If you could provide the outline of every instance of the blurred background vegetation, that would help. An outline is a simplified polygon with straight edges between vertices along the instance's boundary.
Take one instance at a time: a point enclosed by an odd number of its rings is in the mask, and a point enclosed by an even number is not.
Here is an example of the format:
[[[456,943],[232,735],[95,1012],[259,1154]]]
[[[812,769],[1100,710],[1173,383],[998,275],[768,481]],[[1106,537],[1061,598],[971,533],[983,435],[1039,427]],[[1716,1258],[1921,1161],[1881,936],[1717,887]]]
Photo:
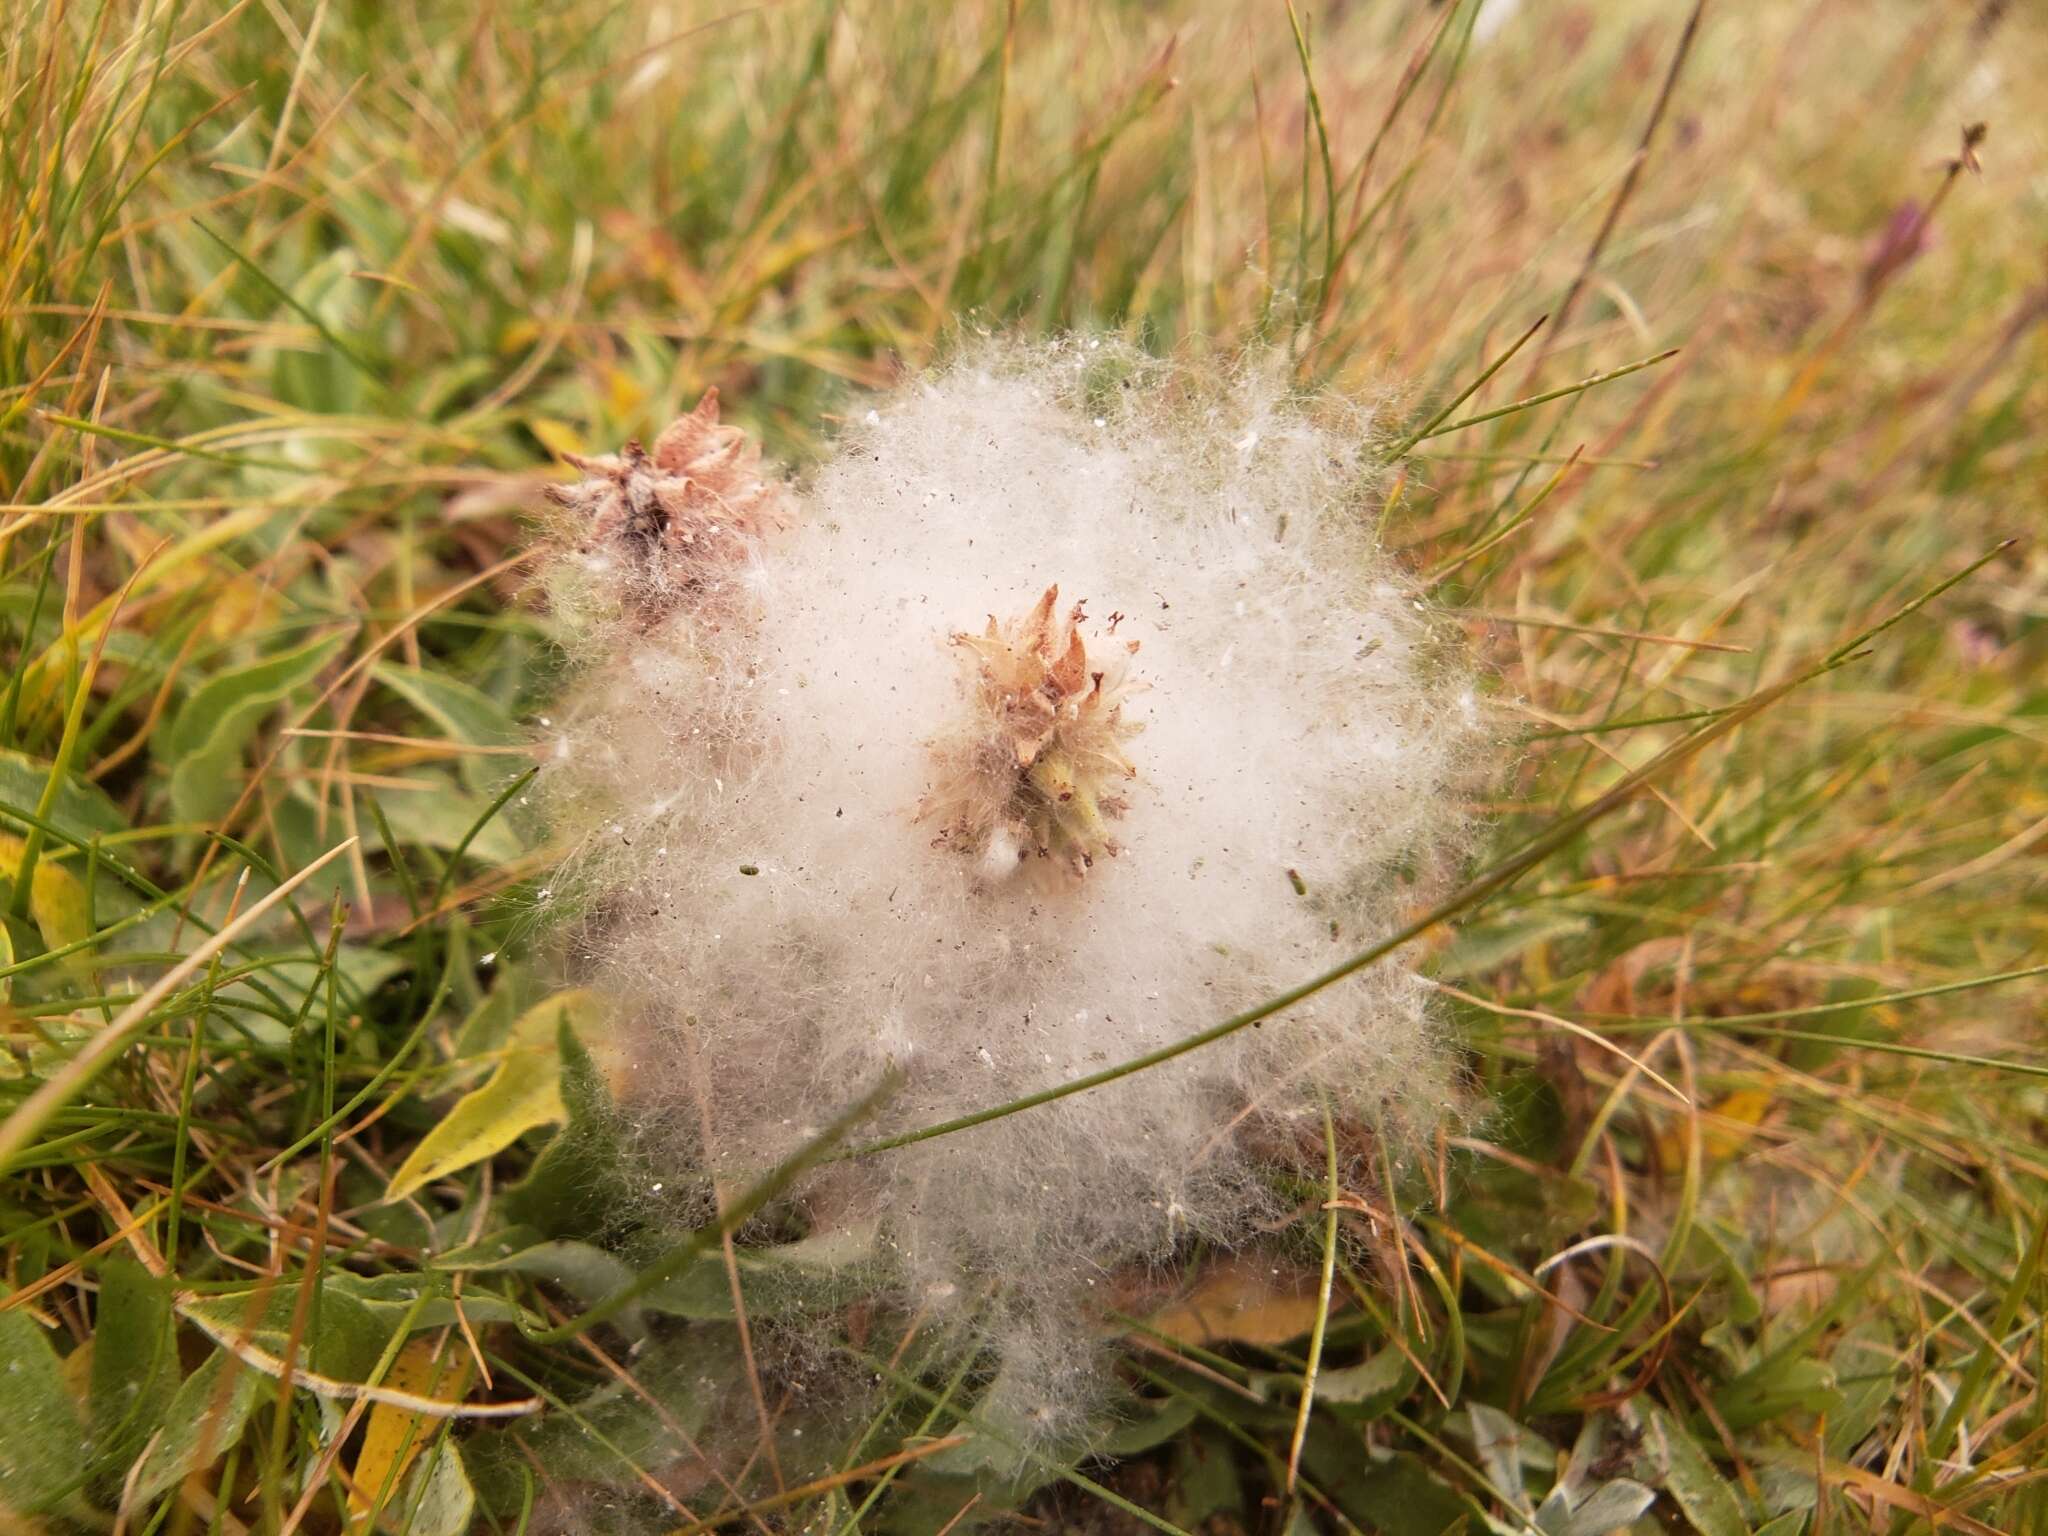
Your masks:
[[[1545,3],[780,3],[20,0],[0,23],[0,1278],[0,1528],[132,1532],[1074,1529],[1794,1533],[2048,1530],[2043,1327],[2048,588],[2048,22],[2028,5]],[[731,1283],[716,1244],[615,1215],[602,1000],[567,991],[538,919],[551,854],[518,800],[559,662],[524,578],[525,511],[566,452],[648,437],[709,385],[799,473],[846,409],[968,328],[1118,330],[1164,352],[1266,348],[1301,384],[1382,399],[1399,473],[1381,534],[1465,624],[1518,734],[1492,800],[1490,864],[1611,790],[1643,790],[1428,944],[1482,1113],[1325,1213],[1317,1191],[1258,1261],[1192,1252],[1174,1295],[1131,1281],[1124,1397],[1088,1449],[1051,1451],[976,1412],[992,1363],[925,1355],[915,1320],[870,1316],[851,1276],[770,1220],[742,1232]],[[765,1341],[778,1306],[842,1306],[858,1393],[831,1393],[745,1345],[733,1288]],[[1845,648],[1856,657],[1780,698],[1770,691]]]

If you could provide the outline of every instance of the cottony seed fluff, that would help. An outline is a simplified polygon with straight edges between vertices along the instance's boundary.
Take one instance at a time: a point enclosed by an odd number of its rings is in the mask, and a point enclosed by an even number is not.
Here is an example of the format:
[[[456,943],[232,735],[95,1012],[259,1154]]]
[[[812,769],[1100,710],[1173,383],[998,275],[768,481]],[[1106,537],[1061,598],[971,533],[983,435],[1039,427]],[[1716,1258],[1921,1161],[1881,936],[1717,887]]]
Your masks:
[[[650,1160],[739,1189],[812,1136],[893,1066],[904,1083],[863,1137],[923,1126],[1067,1081],[1187,1036],[1328,968],[1409,917],[1461,837],[1458,792],[1486,737],[1458,648],[1375,546],[1374,412],[1356,404],[1291,399],[1254,361],[1227,375],[1148,361],[1109,342],[983,346],[863,410],[805,490],[769,483],[709,403],[645,454],[589,462],[589,478],[558,495],[567,526],[548,583],[581,673],[548,743],[547,802],[570,837],[580,964],[617,1002],[628,1073],[624,1107]],[[1051,1426],[1099,1384],[1089,1304],[1131,1266],[1164,1263],[1194,1235],[1234,1245],[1293,1200],[1274,1183],[1274,1148],[1321,1147],[1321,1105],[1380,1126],[1438,1111],[1450,1080],[1418,978],[1391,962],[1350,977],[1265,1023],[1165,1065],[983,1127],[815,1172],[797,1193],[814,1230],[873,1254],[885,1299],[954,1317],[1001,1356],[1002,1390],[1020,1422]]]

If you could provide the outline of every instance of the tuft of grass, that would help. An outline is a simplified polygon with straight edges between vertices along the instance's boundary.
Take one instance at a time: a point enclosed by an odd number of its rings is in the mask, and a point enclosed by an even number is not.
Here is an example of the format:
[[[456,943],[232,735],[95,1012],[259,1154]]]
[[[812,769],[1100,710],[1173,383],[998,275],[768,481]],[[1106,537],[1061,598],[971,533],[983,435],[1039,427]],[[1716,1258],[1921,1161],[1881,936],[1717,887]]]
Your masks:
[[[458,6],[25,0],[0,20],[0,1508],[7,1530],[171,1532],[662,1530],[959,1531],[1013,1519],[1061,1529],[1794,1533],[2043,1530],[2048,944],[2048,562],[2032,538],[2048,483],[2048,27],[2026,6],[1379,5],[798,4],[718,12],[609,1]],[[1302,386],[1385,398],[1398,473],[1381,533],[1463,618],[1515,733],[1470,897],[1414,925],[1468,1065],[1476,1113],[1407,1163],[1338,1120],[1315,1151],[1372,1179],[1304,1182],[1300,1219],[1261,1260],[1192,1251],[1177,1295],[1117,1276],[1129,1393],[1091,1446],[1054,1453],[993,1413],[988,1366],[865,1313],[859,1287],[776,1221],[772,1179],[696,1234],[624,1223],[599,1003],[561,989],[542,923],[550,851],[522,807],[522,756],[557,659],[522,582],[523,512],[558,454],[648,435],[710,384],[798,466],[854,398],[943,347],[957,326],[1117,329],[1160,349],[1277,344]],[[786,1305],[844,1309],[846,1359],[823,1366],[755,1351]],[[852,1370],[877,1386],[862,1401],[808,1388]],[[401,1167],[438,1173],[387,1199]]]

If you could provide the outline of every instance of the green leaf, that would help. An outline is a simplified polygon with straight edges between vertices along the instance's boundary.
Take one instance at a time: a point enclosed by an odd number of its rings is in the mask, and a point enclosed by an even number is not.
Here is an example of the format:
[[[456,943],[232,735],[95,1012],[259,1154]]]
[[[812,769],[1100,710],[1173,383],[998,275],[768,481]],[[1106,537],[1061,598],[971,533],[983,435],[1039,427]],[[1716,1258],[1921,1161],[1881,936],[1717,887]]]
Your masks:
[[[345,414],[361,409],[365,363],[339,339],[360,332],[364,284],[354,275],[361,264],[354,252],[345,247],[332,251],[291,284],[289,295],[279,294],[288,309],[312,321],[321,332],[326,347],[279,347],[272,354],[277,399],[319,414]],[[267,283],[274,282],[237,249],[236,258]]]
[[[1465,1165],[1466,1184],[1446,1219],[1475,1244],[1495,1253],[1555,1251],[1597,1216],[1602,1207],[1602,1193],[1591,1180],[1552,1175],[1546,1179],[1505,1164],[1473,1161]],[[1504,1300],[1520,1301],[1511,1283],[1482,1266],[1474,1266],[1469,1278],[1474,1284]],[[1529,1109],[1540,1118],[1531,1122],[1531,1128],[1540,1130],[1541,1102],[1555,1092],[1546,1085]]]
[[[1572,1508],[1565,1529],[1568,1536],[1605,1536],[1630,1525],[1646,1512],[1657,1496],[1653,1490],[1627,1479],[1617,1479],[1596,1487]]]
[[[1828,1455],[1847,1461],[1865,1437],[1874,1430],[1895,1398],[1899,1365],[1896,1355],[1879,1329],[1859,1328],[1844,1336],[1832,1353],[1830,1362],[1843,1397],[1841,1406],[1829,1414],[1827,1426]]]
[[[589,1238],[601,1233],[611,1220],[611,1205],[624,1191],[623,1159],[614,1128],[614,1112],[600,1072],[565,1020],[559,1028],[558,1047],[561,1063],[559,1086],[568,1121],[540,1153],[526,1179],[506,1191],[501,1203],[510,1219],[550,1236]]]
[[[314,678],[346,641],[346,635],[329,635],[253,664],[217,673],[195,690],[154,745],[156,757],[171,768],[171,803],[181,821],[211,822],[231,806],[238,790],[242,754],[266,714],[288,695]]]
[[[392,1524],[412,1536],[466,1536],[474,1528],[477,1499],[457,1444],[444,1435],[409,1473],[401,1496],[397,1501]]]
[[[223,1350],[217,1350],[177,1389],[161,1422],[162,1434],[155,1440],[135,1478],[136,1499],[147,1502],[197,1469],[210,1465],[239,1441],[266,1379]]]
[[[897,1482],[889,1497],[858,1530],[884,1536],[961,1536],[986,1529],[1006,1531],[1017,1528],[1012,1514],[1019,1499],[1006,1486],[985,1480],[936,1475],[920,1463]],[[823,1528],[836,1532],[845,1528],[844,1522]]]
[[[535,1006],[516,1021],[494,1071],[482,1086],[463,1096],[394,1171],[385,1200],[402,1200],[423,1186],[498,1153],[530,1130],[562,1120],[566,1112],[560,1088],[562,1065],[557,1043],[558,1031],[599,1027],[602,1005],[594,993],[581,989],[562,993]]]
[[[408,967],[407,957],[364,945],[343,943],[336,949],[332,968],[340,983],[339,992],[346,1006],[364,999]],[[324,987],[327,968],[323,962],[301,950],[262,956],[264,981],[279,994],[288,1009],[296,1011],[304,1004],[308,990],[317,986]]]
[[[401,844],[452,852],[469,840],[463,856],[499,866],[518,858],[524,851],[523,841],[502,813],[483,823],[492,803],[487,797],[465,793],[449,783],[435,783],[422,778],[423,789],[392,793],[378,800],[392,832]]]
[[[1152,1403],[1141,1404],[1145,1411],[1118,1424],[1092,1448],[1092,1454],[1117,1458],[1132,1456],[1150,1450],[1176,1436],[1193,1420],[1196,1412],[1196,1402],[1187,1396],[1174,1396]]]
[[[80,1485],[84,1438],[71,1398],[66,1391],[58,1358],[43,1330],[25,1310],[16,1308],[0,1313],[0,1508],[26,1516],[62,1505]]]
[[[100,1266],[89,1401],[92,1451],[89,1469],[102,1494],[118,1495],[122,1478],[151,1435],[166,1421],[181,1378],[169,1286],[130,1258],[117,1257]]]
[[[49,821],[85,841],[94,833],[111,834],[125,830],[129,824],[114,802],[96,784],[68,773],[60,783],[51,808]],[[0,803],[34,812],[48,782],[51,764],[16,751],[0,749]]]
[[[1731,1245],[1733,1234],[1725,1234],[1719,1223],[1704,1218],[1695,1223],[1691,1243],[1707,1251],[1722,1283],[1730,1321],[1742,1328],[1751,1327],[1763,1317],[1762,1305],[1748,1279],[1747,1268]]]
[[[432,722],[449,739],[473,745],[495,747],[519,744],[526,738],[508,712],[498,702],[470,684],[443,674],[387,662],[374,667],[372,677],[398,694]],[[466,754],[458,763],[465,785],[473,792],[485,795],[509,777],[507,762],[515,761],[503,754]]]
[[[1356,1430],[1328,1419],[1315,1418],[1304,1444],[1303,1467],[1317,1485],[1358,1527],[1390,1536],[1443,1536],[1464,1518],[1468,1508],[1449,1487],[1440,1481],[1420,1458],[1406,1452],[1379,1456],[1369,1450]]]
[[[469,1247],[443,1254],[433,1261],[435,1269],[473,1273],[511,1273],[529,1276],[563,1289],[588,1307],[622,1289],[634,1278],[634,1271],[617,1257],[587,1242],[540,1238],[529,1228],[511,1228]],[[617,1322],[632,1332],[641,1332],[637,1304],[619,1315]]]
[[[435,1286],[434,1278],[400,1273],[367,1278],[331,1267],[319,1278],[309,1340],[301,1339],[295,1368],[343,1383],[359,1384],[369,1379],[392,1339],[402,1328],[411,1333],[456,1322],[457,1308],[448,1296],[432,1293],[423,1304],[417,1301],[421,1288]],[[180,1313],[219,1342],[234,1345],[256,1369],[268,1373],[277,1370],[290,1349],[300,1286],[299,1276],[235,1286],[181,1303]],[[472,1326],[517,1320],[523,1315],[518,1306],[481,1291],[463,1296],[460,1311]]]
[[[1320,1371],[1316,1383],[1316,1401],[1318,1405],[1331,1404],[1359,1410],[1353,1417],[1375,1418],[1401,1400],[1414,1385],[1416,1374],[1408,1359],[1397,1349],[1388,1346],[1360,1363],[1343,1369]]]
[[[1532,947],[1579,935],[1591,928],[1591,921],[1583,916],[1539,909],[1499,922],[1474,924],[1460,929],[1436,960],[1432,971],[1441,977],[1454,980],[1497,970]]]
[[[1506,1414],[1485,1404],[1472,1403],[1467,1410],[1476,1460],[1497,1493],[1518,1506],[1524,1506],[1524,1483],[1522,1467],[1525,1440],[1534,1436]]]
[[[1829,1041],[1856,1042],[1883,1038],[1886,1031],[1871,1009],[1850,1007],[1805,1022],[1806,1038],[1785,1043],[1785,1061],[1803,1072],[1818,1073],[1839,1056],[1840,1048]],[[1889,912],[1882,908],[1864,915],[1858,923],[1855,940],[1844,957],[1845,966],[1882,967],[1890,957]],[[1870,975],[1838,975],[1829,982],[1820,1000],[1827,1003],[1849,1003],[1885,992],[1887,987]]]
[[[1019,1372],[1001,1365],[970,1416],[955,1426],[955,1432],[966,1436],[962,1442],[926,1458],[933,1474],[984,1477],[1017,1487],[1041,1485],[1057,1474],[1027,1449],[1037,1434],[1024,1409],[1025,1392],[1018,1388]]]
[[[1180,1437],[1174,1448],[1174,1476],[1168,1499],[1167,1515],[1186,1530],[1200,1530],[1213,1516],[1242,1509],[1244,1494],[1234,1446],[1222,1434],[1206,1431]]]
[[[533,1466],[547,1485],[571,1481],[627,1485],[688,1456],[714,1405],[724,1402],[733,1382],[742,1379],[745,1368],[730,1330],[691,1329],[656,1341],[634,1359],[632,1383],[610,1379],[577,1402],[550,1409],[537,1419],[479,1432],[465,1443],[470,1469],[486,1502],[496,1508],[517,1500],[519,1466]]]
[[[849,1305],[873,1293],[878,1282],[874,1227],[870,1224],[822,1232],[794,1243],[737,1251],[736,1262],[749,1316],[766,1319],[804,1311],[821,1312]],[[735,1315],[730,1278],[722,1254],[713,1252],[648,1292],[643,1300],[650,1309],[696,1320],[731,1320]]]
[[[1653,1405],[1650,1411],[1653,1432],[1662,1446],[1663,1485],[1693,1528],[1704,1536],[1748,1536],[1748,1527],[1739,1497],[1678,1419],[1662,1408]]]
[[[1740,1431],[1793,1413],[1831,1414],[1843,1401],[1832,1365],[1819,1359],[1775,1353],[1765,1361],[1724,1386],[1715,1395],[1715,1405],[1731,1429]]]

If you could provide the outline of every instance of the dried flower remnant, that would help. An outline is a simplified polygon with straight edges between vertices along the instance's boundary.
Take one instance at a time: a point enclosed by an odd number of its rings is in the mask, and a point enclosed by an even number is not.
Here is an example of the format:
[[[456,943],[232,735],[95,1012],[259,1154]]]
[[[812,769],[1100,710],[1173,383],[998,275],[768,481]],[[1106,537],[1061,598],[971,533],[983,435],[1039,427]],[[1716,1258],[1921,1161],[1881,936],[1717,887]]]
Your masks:
[[[651,454],[633,440],[617,455],[563,457],[585,475],[575,483],[548,487],[547,497],[575,520],[574,536],[585,551],[617,549],[628,561],[641,606],[662,610],[686,594],[703,594],[743,564],[760,537],[783,524],[781,485],[761,472],[759,447],[740,427],[721,423],[717,389],[707,389],[696,408],[663,430]]]
[[[951,639],[968,663],[971,720],[933,748],[942,779],[920,808],[919,817],[937,827],[934,844],[973,856],[989,879],[1002,879],[1030,862],[1057,875],[1083,876],[1098,857],[1121,851],[1105,824],[1130,808],[1123,786],[1137,774],[1122,745],[1138,728],[1123,716],[1123,701],[1132,688],[1119,657],[1114,671],[1092,667],[1081,629],[1085,604],[1076,603],[1062,622],[1055,619],[1059,588],[1051,585],[1028,614],[1005,624],[990,616],[983,634],[957,633]],[[1133,640],[1123,647],[1126,656],[1139,648]]]

